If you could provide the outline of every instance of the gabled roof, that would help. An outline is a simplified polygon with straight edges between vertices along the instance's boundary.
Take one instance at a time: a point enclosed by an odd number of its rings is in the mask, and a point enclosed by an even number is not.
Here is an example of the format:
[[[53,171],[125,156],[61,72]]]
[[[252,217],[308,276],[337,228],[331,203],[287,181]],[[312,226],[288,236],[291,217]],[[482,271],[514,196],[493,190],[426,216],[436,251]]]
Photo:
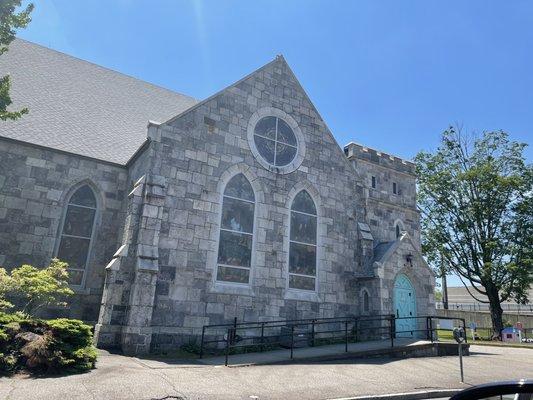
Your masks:
[[[403,232],[400,237],[396,240],[387,242],[383,242],[378,244],[374,247],[374,256],[372,262],[372,266],[375,262],[380,265],[384,265],[388,261],[390,260],[393,255],[402,243],[408,243],[411,247],[413,251],[413,254],[421,260],[423,266],[429,269],[434,276],[434,273],[425,260],[410,236],[407,232]]]
[[[184,116],[184,115],[205,104],[232,88],[237,87],[242,82],[243,82],[267,69],[277,65],[282,68],[286,68],[286,70],[293,80],[310,106],[316,114],[319,120],[323,122],[325,129],[325,133],[327,136],[335,146],[339,156],[343,161],[350,172],[360,179],[359,172],[355,170],[350,162],[346,157],[343,149],[339,144],[332,133],[324,120],[318,111],[300,82],[285,59],[283,55],[277,55],[273,60],[253,71],[247,75],[198,103],[189,109],[185,110],[181,113],[174,116],[169,120],[164,122],[164,124],[172,124],[172,122]]]
[[[165,121],[196,104],[196,100],[191,97],[171,91],[137,79],[21,39],[16,39],[10,44],[8,52],[0,56],[0,75],[11,74],[11,97],[14,103],[9,109],[29,108],[30,112],[17,121],[0,121],[0,136],[124,165],[146,140],[148,120]]]
[[[374,248],[374,255],[373,262],[380,262],[386,261],[385,256],[386,255],[389,257],[392,252],[388,251],[395,245],[397,241],[391,241],[389,242],[382,242],[377,244]]]

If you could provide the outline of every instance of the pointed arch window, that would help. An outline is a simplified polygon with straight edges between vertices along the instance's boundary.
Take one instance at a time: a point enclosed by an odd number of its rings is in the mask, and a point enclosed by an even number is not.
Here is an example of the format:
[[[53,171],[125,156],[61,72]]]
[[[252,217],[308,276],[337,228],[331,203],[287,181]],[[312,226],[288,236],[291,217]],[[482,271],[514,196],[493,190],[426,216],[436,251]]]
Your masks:
[[[395,234],[395,238],[398,239],[399,239],[403,231],[405,231],[404,226],[402,221],[398,219],[399,220],[396,220],[394,224]]]
[[[362,305],[363,310],[362,310],[364,314],[368,314],[370,311],[370,303],[369,294],[364,288],[363,292]]]
[[[95,195],[93,191],[87,184],[79,188],[70,196],[62,227],[60,242],[57,253],[57,258],[69,264],[69,284],[76,286],[82,286],[84,282],[92,239],[97,208],[97,203]]]
[[[296,195],[291,205],[290,218],[289,259],[289,288],[312,291],[316,290],[316,270],[317,248],[317,215],[315,203],[307,191],[303,190]]]
[[[222,212],[220,231],[216,281],[244,284],[248,284],[250,279],[255,205],[255,196],[250,183],[243,174],[236,174],[227,184],[223,195]]]

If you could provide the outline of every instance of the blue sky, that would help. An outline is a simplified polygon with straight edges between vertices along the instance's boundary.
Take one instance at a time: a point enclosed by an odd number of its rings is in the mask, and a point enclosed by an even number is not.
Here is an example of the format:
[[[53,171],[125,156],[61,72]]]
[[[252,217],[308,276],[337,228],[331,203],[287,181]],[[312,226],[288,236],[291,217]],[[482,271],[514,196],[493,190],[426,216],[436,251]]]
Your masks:
[[[451,124],[461,124],[466,131],[505,130],[516,140],[531,143],[533,135],[533,2],[529,1],[375,1],[256,0],[252,1],[110,0],[75,1],[69,0],[37,0],[32,23],[18,36],[200,99],[205,98],[271,60],[278,54],[283,54],[341,145],[352,140],[409,159],[422,149],[431,150],[437,146],[440,133]],[[533,160],[533,149],[529,148],[526,153],[528,160]]]

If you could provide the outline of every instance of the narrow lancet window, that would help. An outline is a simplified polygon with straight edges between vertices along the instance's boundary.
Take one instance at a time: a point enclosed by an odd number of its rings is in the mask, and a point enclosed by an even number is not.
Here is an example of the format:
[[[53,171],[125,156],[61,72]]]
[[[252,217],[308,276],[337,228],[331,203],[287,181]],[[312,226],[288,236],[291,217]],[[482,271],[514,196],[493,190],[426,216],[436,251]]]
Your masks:
[[[219,243],[216,281],[249,284],[250,274],[252,254],[253,232],[255,204],[255,198],[253,190],[249,182],[243,174],[238,174],[231,179],[226,186],[223,196],[222,212]]]
[[[97,209],[97,202],[93,191],[87,184],[77,189],[71,196],[68,203],[63,223],[61,236],[57,254],[57,258],[68,263],[69,281],[71,285],[80,286],[84,284],[94,227],[94,223]]]
[[[317,214],[315,204],[308,192],[304,190],[297,194],[291,205],[290,218],[289,259],[289,288],[312,291],[316,290],[316,271],[317,249]]]

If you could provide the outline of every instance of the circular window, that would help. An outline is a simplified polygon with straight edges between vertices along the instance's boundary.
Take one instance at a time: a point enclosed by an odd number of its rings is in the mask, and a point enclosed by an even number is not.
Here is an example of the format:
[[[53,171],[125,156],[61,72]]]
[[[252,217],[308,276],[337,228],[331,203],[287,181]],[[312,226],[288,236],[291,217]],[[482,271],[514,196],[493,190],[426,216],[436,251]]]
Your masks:
[[[273,116],[268,116],[260,119],[255,126],[253,139],[258,152],[269,164],[278,167],[282,167],[291,163],[296,157],[298,148],[296,136],[290,126],[281,118]]]
[[[294,118],[282,110],[272,107],[264,107],[257,110],[250,118],[248,123],[247,134],[248,143],[251,151],[260,165],[271,172],[279,174],[285,174],[290,173],[298,169],[304,160],[306,149],[306,143],[302,132]]]

